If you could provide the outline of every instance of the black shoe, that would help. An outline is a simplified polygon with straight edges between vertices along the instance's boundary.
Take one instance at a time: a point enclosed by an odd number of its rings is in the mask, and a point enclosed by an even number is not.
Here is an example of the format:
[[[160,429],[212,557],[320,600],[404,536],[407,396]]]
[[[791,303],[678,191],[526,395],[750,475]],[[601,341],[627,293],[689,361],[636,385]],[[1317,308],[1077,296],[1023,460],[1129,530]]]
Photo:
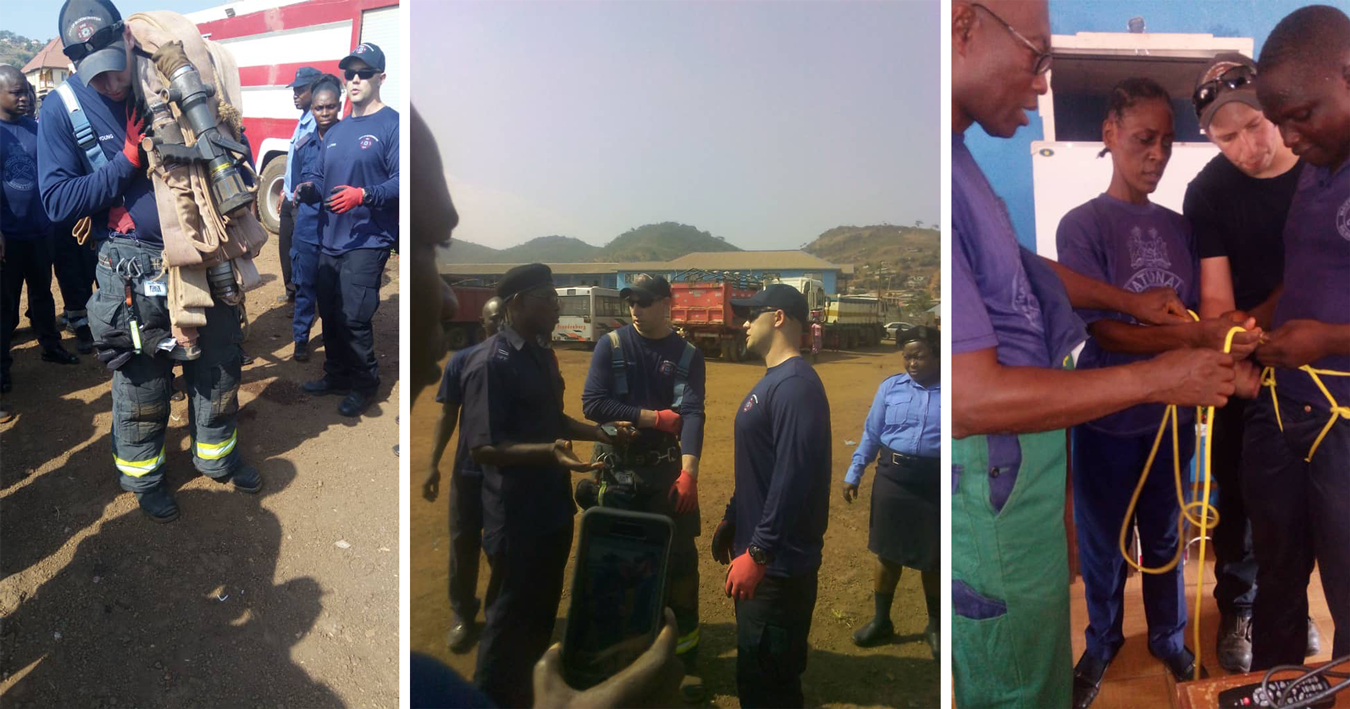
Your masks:
[[[372,402],[373,398],[373,392],[365,392],[353,390],[343,399],[338,408],[340,414],[347,417],[358,417],[365,411]]]
[[[854,644],[860,647],[872,647],[889,642],[894,635],[893,625],[889,619],[882,622],[874,619],[854,633],[852,637]]]
[[[175,389],[171,395],[170,400],[176,402],[183,401],[186,397],[184,392],[179,389]]]
[[[1159,658],[1164,664],[1178,683],[1190,682],[1194,679],[1195,661],[1194,654],[1188,649],[1183,647],[1182,651],[1167,658]],[[1203,679],[1209,676],[1207,670],[1201,665],[1199,678]],[[1152,649],[1149,654],[1153,654]]]
[[[1250,616],[1235,615],[1222,615],[1218,637],[1217,648],[1218,663],[1224,669],[1232,673],[1240,674],[1249,672],[1252,660],[1251,630],[1252,621]]]
[[[302,388],[305,392],[314,395],[337,394],[345,395],[351,391],[350,386],[340,386],[333,383],[329,378],[325,376],[317,380],[309,381],[303,383]]]
[[[1073,709],[1085,709],[1090,706],[1097,696],[1106,670],[1111,665],[1111,660],[1102,661],[1084,652],[1074,669],[1072,692]]]
[[[241,361],[241,366],[246,366],[250,365],[254,363],[255,359],[241,347],[240,349]]]
[[[940,624],[937,618],[930,618],[928,624],[924,632],[934,659],[938,659],[940,652],[940,640],[939,636],[940,628]]]
[[[1320,639],[1320,635],[1313,620],[1309,616],[1307,627],[1307,645],[1305,653],[1305,657],[1320,654],[1321,650]]]
[[[93,337],[89,326],[81,326],[75,329],[76,339],[76,349],[81,354],[89,354],[93,353],[94,347]]]
[[[297,341],[294,343],[293,360],[301,362],[306,362],[310,360],[310,355],[307,342],[301,342]]]
[[[7,375],[0,379],[0,393],[9,393],[12,389],[12,382]]]
[[[43,361],[66,365],[79,363],[78,356],[67,351],[59,344],[43,350],[41,357]]]
[[[451,628],[447,635],[447,645],[452,652],[459,654],[467,652],[472,646],[476,638],[476,625],[473,620],[465,620],[456,615]]]
[[[240,464],[232,474],[216,480],[222,483],[230,481],[236,491],[252,494],[256,494],[263,486],[263,481],[258,470],[252,466]]]
[[[176,520],[179,516],[179,510],[172,496],[164,486],[160,485],[148,491],[136,494],[141,510],[155,522],[160,523],[167,523]]]

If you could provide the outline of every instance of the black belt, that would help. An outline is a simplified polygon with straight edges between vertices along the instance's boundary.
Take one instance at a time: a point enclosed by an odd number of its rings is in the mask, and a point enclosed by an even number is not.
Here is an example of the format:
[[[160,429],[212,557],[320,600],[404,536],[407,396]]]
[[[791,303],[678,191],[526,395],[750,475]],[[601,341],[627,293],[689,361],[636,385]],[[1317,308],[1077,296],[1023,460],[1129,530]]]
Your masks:
[[[884,447],[883,446],[879,463],[900,467],[901,466],[931,466],[940,464],[940,459],[936,457],[925,457],[906,454]]]
[[[678,447],[672,446],[663,450],[621,451],[616,449],[599,455],[596,461],[614,465],[642,466],[646,467],[659,465],[664,462],[681,462],[681,452]]]

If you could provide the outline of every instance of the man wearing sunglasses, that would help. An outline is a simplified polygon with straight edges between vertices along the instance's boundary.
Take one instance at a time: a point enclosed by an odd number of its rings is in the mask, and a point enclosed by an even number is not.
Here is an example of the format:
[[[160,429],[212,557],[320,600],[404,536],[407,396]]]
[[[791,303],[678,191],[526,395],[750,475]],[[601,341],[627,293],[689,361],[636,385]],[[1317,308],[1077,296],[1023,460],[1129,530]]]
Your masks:
[[[112,385],[112,449],[122,488],[135,494],[142,510],[155,522],[170,522],[179,516],[177,505],[162,480],[174,361],[153,346],[133,351],[131,333],[168,333],[170,328],[160,215],[141,142],[146,121],[138,114],[132,88],[135,41],[116,7],[107,0],[66,0],[57,17],[66,55],[75,63],[75,72],[41,108],[38,150],[39,185],[47,216],[55,223],[72,223],[89,216],[91,237],[98,245],[96,276],[99,287],[87,303],[94,340],[107,346],[99,356],[114,369]],[[206,323],[198,328],[199,358],[182,362],[191,415],[193,462],[199,472],[240,492],[257,493],[264,483],[257,469],[243,463],[236,416],[242,358],[239,308],[217,301],[205,310]],[[76,135],[74,115],[77,107],[89,129]]]
[[[1283,277],[1283,227],[1304,163],[1282,142],[1277,127],[1264,117],[1256,92],[1256,64],[1250,58],[1231,52],[1218,54],[1198,76],[1191,101],[1201,129],[1220,152],[1198,173],[1187,188],[1183,210],[1195,232],[1200,260],[1201,318],[1215,318],[1237,309],[1256,317],[1259,327],[1269,328]],[[1251,614],[1256,592],[1257,564],[1252,550],[1251,529],[1242,496],[1240,470],[1245,399],[1235,398],[1214,413],[1213,472],[1219,485],[1219,508],[1222,518],[1214,533],[1216,586],[1213,591],[1221,616],[1216,655],[1220,665],[1231,672],[1248,672],[1251,665]],[[1312,655],[1319,643],[1315,624],[1308,620],[1308,644]]]
[[[977,123],[992,137],[1011,138],[1048,88],[1050,28],[1046,1],[952,0],[952,63],[953,375],[952,512],[953,674],[956,703],[964,709],[979,707],[1070,706],[1074,702],[1067,547],[1064,524],[1066,463],[1064,429],[1147,402],[1222,405],[1235,390],[1232,356],[1210,350],[1177,350],[1126,366],[1065,372],[1070,353],[1087,335],[1073,308],[1117,311],[1149,324],[1179,323],[1190,319],[1170,288],[1133,293],[1090,278],[1020,248],[1005,208],[965,143],[964,132]],[[1090,673],[1082,681],[1097,682],[1101,673]]]
[[[322,201],[320,253],[315,281],[318,312],[322,320],[325,345],[324,377],[303,384],[310,394],[346,394],[338,408],[341,415],[357,418],[369,406],[379,385],[379,370],[374,347],[372,319],[378,308],[383,271],[398,234],[399,166],[398,112],[380,102],[380,86],[384,78],[385,58],[381,48],[371,43],[361,43],[341,63],[353,109],[352,116],[337,123],[324,138],[323,157],[306,165],[296,192],[297,201],[312,205]]]
[[[640,430],[637,441],[623,448],[596,445],[595,455],[610,458],[614,465],[600,472],[608,489],[621,494],[608,494],[600,504],[668,516],[674,524],[669,573],[669,599],[679,627],[678,652],[686,673],[680,688],[685,701],[701,702],[704,690],[697,666],[699,638],[698,594],[699,588],[698,562],[695,541],[700,532],[697,486],[704,422],[705,363],[701,352],[675,332],[668,320],[672,289],[664,277],[641,274],[619,292],[631,312],[633,323],[612,332],[596,343],[582,397],[584,416],[598,423],[636,421]]]
[[[712,554],[719,563],[730,564],[723,591],[735,601],[737,644],[736,674],[739,701],[745,707],[803,707],[801,676],[807,665],[809,631],[817,594],[824,535],[827,526],[831,467],[830,406],[818,375],[800,354],[801,335],[810,320],[805,295],[789,285],[771,284],[748,299],[733,300],[734,307],[746,309],[747,349],[764,358],[767,371],[742,402],[734,422],[734,489],[712,541]]]
[[[1252,626],[1252,671],[1302,662],[1307,649],[1305,628],[1309,577],[1316,563],[1335,630],[1331,656],[1350,655],[1350,527],[1344,515],[1350,504],[1350,312],[1346,306],[1350,271],[1350,16],[1330,5],[1313,5],[1294,11],[1278,23],[1264,43],[1258,63],[1257,94],[1265,116],[1277,126],[1286,145],[1307,164],[1298,182],[1283,229],[1285,289],[1279,294],[1269,334],[1254,356],[1274,371],[1269,389],[1248,406],[1242,455],[1242,480],[1257,564],[1257,587]]]

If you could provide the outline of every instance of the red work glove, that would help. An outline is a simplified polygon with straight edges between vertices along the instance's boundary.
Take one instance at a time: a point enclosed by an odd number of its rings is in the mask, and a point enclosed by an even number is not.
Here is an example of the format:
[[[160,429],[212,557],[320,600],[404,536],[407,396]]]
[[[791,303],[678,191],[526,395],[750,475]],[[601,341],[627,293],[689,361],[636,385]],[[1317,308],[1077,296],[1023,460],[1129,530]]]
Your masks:
[[[330,193],[327,203],[328,208],[335,213],[343,213],[363,204],[364,194],[361,188],[342,185],[335,187]]]
[[[668,410],[655,411],[657,419],[654,428],[660,431],[674,435],[678,435],[680,431],[681,416],[676,411]]]
[[[677,495],[676,512],[682,514],[696,510],[698,505],[697,496],[697,485],[696,478],[687,471],[682,469],[677,479],[670,488],[669,494]]]
[[[140,143],[144,133],[144,119],[137,117],[134,111],[128,116],[125,126],[126,133],[122,153],[134,167],[139,168],[143,166]]]
[[[728,596],[738,600],[747,600],[752,599],[757,586],[766,574],[766,567],[758,564],[751,558],[748,552],[744,552],[733,560],[727,575],[724,590]]]

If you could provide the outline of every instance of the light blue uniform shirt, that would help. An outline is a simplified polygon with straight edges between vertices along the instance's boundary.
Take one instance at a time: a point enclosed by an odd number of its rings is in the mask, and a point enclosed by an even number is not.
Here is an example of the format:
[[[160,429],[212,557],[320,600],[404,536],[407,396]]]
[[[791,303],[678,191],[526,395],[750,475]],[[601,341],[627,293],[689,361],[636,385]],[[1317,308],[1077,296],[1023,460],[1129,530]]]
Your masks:
[[[288,145],[287,160],[287,167],[283,177],[283,185],[284,195],[287,200],[294,201],[294,195],[293,190],[295,186],[292,177],[293,173],[298,177],[298,171],[294,159],[294,153],[297,140],[305,133],[315,131],[316,123],[311,111],[304,111],[295,129]]]
[[[879,387],[866,419],[861,440],[844,481],[853,485],[860,484],[865,467],[875,460],[882,446],[912,456],[937,458],[940,454],[941,426],[941,387],[938,381],[927,387],[917,384],[906,374],[899,374],[885,380]]]

